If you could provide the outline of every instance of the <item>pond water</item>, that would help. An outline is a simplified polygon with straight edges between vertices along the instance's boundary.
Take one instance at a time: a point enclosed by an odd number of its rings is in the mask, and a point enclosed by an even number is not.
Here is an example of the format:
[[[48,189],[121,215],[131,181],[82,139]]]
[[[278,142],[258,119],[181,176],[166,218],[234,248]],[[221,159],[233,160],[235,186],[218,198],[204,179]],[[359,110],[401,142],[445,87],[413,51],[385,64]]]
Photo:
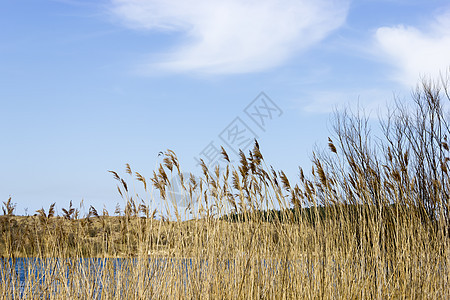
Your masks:
[[[163,258],[157,259],[139,260],[135,258],[81,258],[77,259],[39,258],[20,258],[8,259],[0,258],[0,284],[5,286],[9,291],[18,290],[21,296],[25,288],[32,286],[37,289],[41,286],[55,285],[66,286],[88,286],[94,289],[92,293],[94,298],[98,298],[106,281],[110,282],[120,282],[121,288],[127,288],[129,281],[140,281],[136,276],[142,276],[143,280],[155,279],[164,276],[165,270],[175,268],[184,278],[185,285],[187,283],[189,270],[192,270],[192,259],[176,259]],[[141,266],[141,273],[135,270]],[[142,265],[146,267],[142,273]]]

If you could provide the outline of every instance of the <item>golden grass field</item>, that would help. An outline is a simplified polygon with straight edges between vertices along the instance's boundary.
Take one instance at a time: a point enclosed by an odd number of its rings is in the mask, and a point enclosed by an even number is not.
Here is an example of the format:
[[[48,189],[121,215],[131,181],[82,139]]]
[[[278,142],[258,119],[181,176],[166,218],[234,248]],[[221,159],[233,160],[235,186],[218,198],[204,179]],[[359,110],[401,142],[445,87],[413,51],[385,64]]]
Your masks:
[[[0,294],[3,299],[35,298],[68,299],[396,299],[450,299],[449,276],[450,183],[447,164],[450,159],[447,138],[449,131],[443,100],[448,100],[447,85],[424,81],[413,95],[414,110],[399,103],[382,125],[383,138],[375,140],[370,131],[368,119],[362,115],[346,112],[335,115],[334,136],[328,140],[328,148],[313,154],[313,170],[307,175],[300,168],[298,180],[290,181],[284,173],[267,165],[257,143],[247,156],[241,152],[239,165],[228,164],[225,169],[210,169],[203,163],[203,177],[182,178],[183,196],[189,206],[181,208],[171,199],[172,175],[183,175],[177,156],[168,149],[163,162],[149,179],[127,166],[125,175],[140,184],[145,192],[156,188],[165,204],[163,211],[154,211],[117,172],[112,172],[125,205],[112,213],[91,208],[84,216],[71,204],[58,215],[54,207],[38,210],[34,216],[15,216],[13,199],[5,200],[1,222],[0,252],[2,256],[0,272]],[[18,270],[25,257],[28,263]],[[223,158],[228,161],[228,155],[223,148]]]

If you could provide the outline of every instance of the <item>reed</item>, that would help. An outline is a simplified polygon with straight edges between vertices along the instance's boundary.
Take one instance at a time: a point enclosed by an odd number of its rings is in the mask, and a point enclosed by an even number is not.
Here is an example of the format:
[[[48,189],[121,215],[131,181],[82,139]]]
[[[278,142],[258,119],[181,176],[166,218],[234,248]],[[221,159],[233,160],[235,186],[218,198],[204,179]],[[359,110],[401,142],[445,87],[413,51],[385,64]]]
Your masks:
[[[268,298],[283,299],[412,298],[441,299],[450,297],[449,282],[449,201],[450,187],[448,170],[449,150],[447,139],[449,135],[448,118],[444,113],[444,99],[450,100],[447,82],[424,81],[412,96],[414,105],[409,107],[399,103],[381,123],[383,136],[376,139],[371,132],[369,119],[361,113],[342,112],[335,115],[334,135],[328,139],[328,149],[313,153],[313,168],[309,175],[300,170],[298,180],[291,182],[283,171],[277,171],[266,163],[257,142],[247,156],[241,151],[238,165],[232,165],[224,148],[221,153],[228,163],[223,170],[210,168],[202,161],[202,175],[199,179],[192,174],[186,178],[175,153],[168,149],[164,154],[163,162],[148,179],[126,165],[125,175],[132,179],[131,183],[114,171],[110,171],[117,184],[117,189],[125,204],[123,208],[118,206],[112,215],[105,209],[99,211],[91,206],[84,216],[72,203],[58,215],[54,205],[38,210],[34,216],[16,216],[11,198],[3,203],[3,214],[0,218],[1,239],[0,294],[2,298],[102,299],[209,298],[217,299]],[[175,175],[181,178],[182,199],[187,205],[180,208],[173,197],[174,183],[169,180]],[[152,188],[156,189],[165,206],[161,211],[153,210]],[[133,187],[134,182],[141,184],[145,194],[139,195]]]

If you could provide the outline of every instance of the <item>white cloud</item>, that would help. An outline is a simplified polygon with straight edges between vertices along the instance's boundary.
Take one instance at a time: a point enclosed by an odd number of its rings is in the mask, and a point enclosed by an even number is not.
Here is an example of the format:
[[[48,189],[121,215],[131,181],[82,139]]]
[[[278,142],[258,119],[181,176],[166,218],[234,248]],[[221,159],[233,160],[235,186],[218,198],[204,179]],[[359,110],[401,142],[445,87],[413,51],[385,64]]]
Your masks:
[[[394,93],[378,89],[353,89],[351,90],[340,90],[316,91],[308,95],[310,102],[304,106],[303,111],[317,113],[326,113],[328,114],[336,110],[342,111],[340,110],[347,108],[351,109],[354,111],[358,111],[362,109],[373,118],[378,118],[379,114],[383,115],[387,109],[387,104],[393,101],[394,97]]]
[[[348,0],[229,0],[225,1],[215,0],[112,0],[112,11],[125,25],[134,29],[168,31],[176,31],[184,33],[186,38],[184,43],[169,53],[160,62],[152,62],[149,66],[178,72],[189,71],[204,73],[240,73],[260,71],[280,65],[296,53],[313,45],[321,40],[344,23],[348,10]]]
[[[430,76],[435,79],[439,72],[447,70],[450,65],[450,10],[434,18],[426,28],[421,30],[415,27],[400,25],[392,27],[382,27],[377,29],[375,36],[377,54],[381,56],[397,68],[392,75],[393,79],[410,86],[414,86],[417,82],[420,76]]]

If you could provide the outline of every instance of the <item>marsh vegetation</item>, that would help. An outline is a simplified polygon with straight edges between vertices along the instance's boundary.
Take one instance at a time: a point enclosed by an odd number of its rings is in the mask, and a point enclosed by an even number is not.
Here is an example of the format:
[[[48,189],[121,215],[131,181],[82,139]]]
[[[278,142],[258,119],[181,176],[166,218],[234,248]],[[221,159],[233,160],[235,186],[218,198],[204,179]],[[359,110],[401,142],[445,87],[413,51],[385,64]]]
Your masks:
[[[0,250],[2,257],[0,271],[0,294],[2,298],[33,298],[172,299],[176,298],[247,299],[294,299],[413,298],[442,299],[450,297],[449,282],[450,177],[449,170],[449,117],[444,111],[449,99],[449,80],[424,81],[412,95],[411,103],[397,103],[380,122],[382,135],[377,137],[372,134],[368,117],[359,112],[346,111],[335,114],[333,135],[327,140],[328,148],[313,153],[311,173],[299,169],[299,179],[292,180],[266,163],[257,142],[248,154],[240,153],[239,164],[210,169],[202,162],[202,176],[185,178],[175,153],[166,150],[163,162],[149,179],[127,166],[125,175],[111,171],[126,205],[112,213],[92,207],[83,215],[71,204],[58,215],[54,207],[38,210],[34,216],[15,216],[13,200],[5,200],[0,221]],[[172,184],[169,179],[174,173],[181,177],[183,199],[189,205],[180,208],[171,197]],[[153,210],[146,196],[151,188],[156,188],[164,202],[164,210]],[[129,187],[131,177],[147,194],[141,195]],[[225,160],[230,161],[224,148],[222,154]],[[23,257],[29,258],[29,263],[23,263]],[[21,261],[21,269],[17,269],[17,261]]]

